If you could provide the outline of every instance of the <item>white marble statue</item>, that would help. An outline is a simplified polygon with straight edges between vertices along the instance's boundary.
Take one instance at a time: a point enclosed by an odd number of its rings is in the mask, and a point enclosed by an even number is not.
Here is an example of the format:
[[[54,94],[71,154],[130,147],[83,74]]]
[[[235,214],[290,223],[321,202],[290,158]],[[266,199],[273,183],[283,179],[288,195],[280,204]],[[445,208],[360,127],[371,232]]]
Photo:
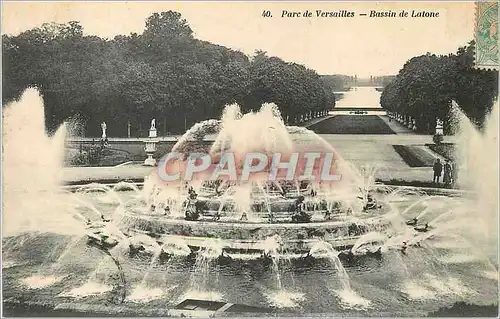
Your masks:
[[[443,127],[444,121],[438,118],[436,120],[435,134],[438,135],[443,135],[444,131],[443,132]]]
[[[103,122],[101,123],[102,133],[102,138],[105,139],[106,137],[106,130],[107,126],[105,122]]]
[[[151,125],[150,130],[156,130],[155,119],[153,118],[151,122]]]

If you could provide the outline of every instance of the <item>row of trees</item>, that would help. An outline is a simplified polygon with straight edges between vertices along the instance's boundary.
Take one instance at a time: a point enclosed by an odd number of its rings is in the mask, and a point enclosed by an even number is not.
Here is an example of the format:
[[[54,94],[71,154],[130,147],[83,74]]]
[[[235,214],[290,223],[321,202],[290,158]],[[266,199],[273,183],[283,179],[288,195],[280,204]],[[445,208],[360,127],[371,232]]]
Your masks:
[[[348,90],[353,86],[356,85],[356,81],[357,77],[353,76],[341,75],[335,74],[337,75],[321,75],[321,78],[324,83],[330,87],[336,92]]]
[[[452,133],[450,117],[450,100],[455,100],[467,116],[479,126],[483,123],[485,116],[491,109],[494,100],[498,95],[498,72],[474,69],[474,42],[472,41],[466,46],[459,48],[456,54],[440,55],[428,54],[412,58],[406,63],[392,82],[386,86],[381,96],[381,106],[390,111],[416,119],[417,132],[430,134],[434,133],[437,118],[443,119],[445,134]]]
[[[275,102],[280,108],[284,119],[292,121],[301,115],[331,109],[335,101],[330,83],[323,81],[316,72],[296,63],[288,63],[276,57],[270,57],[260,50],[251,58],[240,52],[194,38],[192,30],[179,13],[170,11],[152,14],[147,20],[144,32],[140,34],[120,35],[111,40],[84,35],[82,26],[77,22],[62,24],[50,23],[14,36],[3,35],[3,104],[18,98],[26,87],[35,86],[39,88],[45,103],[46,126],[50,132],[69,118],[76,118],[85,128],[86,135],[100,135],[100,122],[107,121],[109,136],[127,136],[127,126],[131,127],[132,135],[144,135],[152,117],[156,118],[160,132],[182,132],[188,126],[199,120],[219,117],[224,105],[236,102],[242,106],[243,111],[258,108],[263,102]]]

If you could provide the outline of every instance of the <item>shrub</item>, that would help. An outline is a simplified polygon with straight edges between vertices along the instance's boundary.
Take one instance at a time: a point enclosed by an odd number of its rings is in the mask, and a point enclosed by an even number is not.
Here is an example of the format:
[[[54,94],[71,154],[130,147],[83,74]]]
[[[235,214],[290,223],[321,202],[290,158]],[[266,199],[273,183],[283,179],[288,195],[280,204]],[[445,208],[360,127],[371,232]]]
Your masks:
[[[444,138],[443,135],[439,134],[435,134],[433,137],[433,141],[436,145],[440,145],[443,141]]]

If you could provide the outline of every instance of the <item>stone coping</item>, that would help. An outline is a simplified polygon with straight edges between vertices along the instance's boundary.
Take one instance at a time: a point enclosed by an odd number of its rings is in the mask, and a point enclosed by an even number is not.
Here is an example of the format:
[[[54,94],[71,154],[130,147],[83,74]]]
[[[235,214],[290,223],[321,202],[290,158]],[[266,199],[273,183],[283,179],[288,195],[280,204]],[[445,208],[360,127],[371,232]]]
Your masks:
[[[151,216],[146,214],[126,213],[122,216],[135,218],[149,221],[160,222],[179,225],[195,225],[201,227],[217,225],[222,228],[241,228],[252,229],[256,227],[265,228],[276,229],[277,227],[282,228],[312,228],[316,229],[319,227],[323,227],[327,228],[332,227],[339,227],[344,226],[348,223],[362,223],[368,221],[377,221],[384,220],[383,215],[369,215],[367,212],[366,216],[361,215],[353,216],[349,216],[344,220],[337,220],[315,221],[307,223],[280,223],[258,222],[254,222],[248,221],[244,222],[236,221],[211,221],[203,220],[191,221],[180,218],[169,218],[165,216]]]
[[[394,190],[398,189],[402,189],[410,191],[421,192],[425,193],[429,195],[437,195],[442,194],[446,196],[456,196],[471,195],[476,194],[470,190],[457,189],[437,188],[426,187],[406,186],[384,184],[384,187],[388,188],[392,188]],[[71,191],[75,191],[81,187],[95,182],[99,183],[99,180],[95,181],[80,181],[83,182],[79,184],[67,185],[62,185],[61,187],[66,190]],[[107,186],[112,187],[122,180],[115,180],[117,181],[109,180],[103,180],[101,184]],[[131,182],[140,188],[143,186],[144,182],[139,179],[128,181]]]

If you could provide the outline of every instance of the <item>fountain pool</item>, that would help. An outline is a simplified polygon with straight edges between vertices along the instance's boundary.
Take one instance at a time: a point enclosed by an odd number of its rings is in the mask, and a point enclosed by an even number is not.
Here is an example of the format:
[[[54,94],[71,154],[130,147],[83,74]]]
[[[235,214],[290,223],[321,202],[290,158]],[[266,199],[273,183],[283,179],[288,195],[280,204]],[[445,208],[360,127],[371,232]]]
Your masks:
[[[382,254],[361,254],[352,256],[317,237],[309,252],[282,249],[278,238],[272,236],[264,240],[265,250],[271,258],[263,258],[261,252],[226,249],[223,240],[203,244],[199,249],[180,238],[148,240],[148,236],[134,235],[125,246],[120,244],[110,249],[111,258],[100,249],[88,244],[85,237],[31,232],[4,238],[3,245],[4,301],[13,302],[23,300],[74,309],[87,305],[93,305],[92,311],[141,311],[148,309],[157,314],[158,309],[173,307],[186,298],[216,300],[274,308],[276,312],[309,313],[341,313],[349,315],[422,315],[460,300],[478,304],[491,304],[497,300],[496,250],[485,241],[479,250],[473,235],[464,231],[458,236],[457,229],[468,229],[464,224],[449,228],[448,221],[436,222],[434,233],[417,233],[403,223],[407,217],[400,216],[401,230],[395,237],[374,244],[382,245]],[[141,196],[139,191],[121,191],[116,197],[104,192],[78,192],[68,195],[68,202],[73,201],[72,196],[77,196],[111,219],[121,204]],[[432,200],[413,207],[407,214],[411,216],[422,209],[430,210],[428,222],[438,218],[440,211],[433,211]],[[404,201],[396,200],[390,204],[401,212],[423,197],[409,194]],[[439,210],[460,207],[473,202],[463,198],[450,198],[444,208],[440,205]],[[362,246],[363,238],[357,243],[357,249],[373,244],[368,233],[366,243]],[[402,242],[412,240],[416,243],[403,252],[401,248]],[[129,245],[139,245],[145,248],[134,252],[130,250]],[[83,212],[89,208],[77,206]],[[118,269],[113,258],[120,264]]]

